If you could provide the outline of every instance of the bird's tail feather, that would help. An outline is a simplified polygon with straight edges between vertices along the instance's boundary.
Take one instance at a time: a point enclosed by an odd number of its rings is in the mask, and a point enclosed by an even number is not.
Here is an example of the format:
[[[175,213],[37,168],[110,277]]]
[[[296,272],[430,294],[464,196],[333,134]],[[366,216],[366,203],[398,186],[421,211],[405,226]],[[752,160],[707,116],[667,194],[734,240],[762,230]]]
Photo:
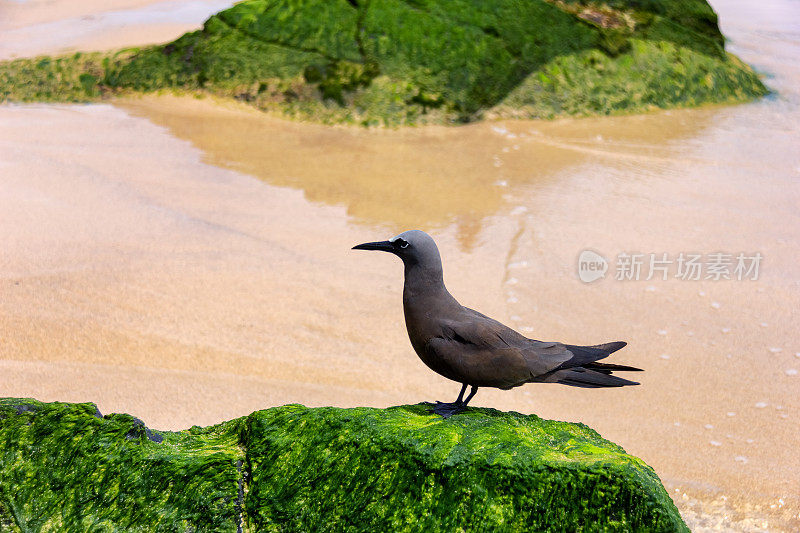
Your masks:
[[[559,376],[558,383],[577,387],[592,388],[619,387],[633,385],[638,385],[639,383],[625,379],[602,372],[580,368],[569,369],[561,372],[563,375]]]
[[[613,371],[643,371],[643,369],[638,368],[630,366],[608,363],[593,362],[584,365],[584,368],[590,369],[595,371],[604,373],[605,374],[609,374]]]
[[[561,364],[560,368],[564,369],[586,365],[607,357],[611,354],[619,350],[628,344],[623,341],[618,341],[599,345],[589,346],[565,345],[568,350],[573,354],[573,357]]]
[[[606,343],[598,345],[589,346],[581,347],[579,348],[591,349],[609,355],[623,348],[628,344],[624,341],[616,341],[614,342]]]

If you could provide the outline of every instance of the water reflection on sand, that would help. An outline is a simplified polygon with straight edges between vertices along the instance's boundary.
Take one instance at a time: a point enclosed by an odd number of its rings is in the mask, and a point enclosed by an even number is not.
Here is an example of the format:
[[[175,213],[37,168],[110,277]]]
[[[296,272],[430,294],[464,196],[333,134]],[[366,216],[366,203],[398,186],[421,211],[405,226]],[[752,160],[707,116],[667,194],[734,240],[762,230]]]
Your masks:
[[[504,214],[521,194],[543,192],[560,174],[596,160],[618,168],[662,167],[677,157],[670,145],[700,133],[719,111],[713,109],[614,119],[548,122],[478,124],[457,128],[430,128],[394,131],[378,131],[353,128],[332,128],[270,119],[241,107],[171,97],[149,98],[129,99],[122,107],[168,128],[172,134],[202,149],[208,162],[249,173],[274,185],[300,188],[309,200],[330,205],[343,205],[355,220],[397,232],[413,226],[431,230],[454,224],[464,249],[471,249],[487,217]],[[629,179],[641,180],[641,173],[633,173]]]

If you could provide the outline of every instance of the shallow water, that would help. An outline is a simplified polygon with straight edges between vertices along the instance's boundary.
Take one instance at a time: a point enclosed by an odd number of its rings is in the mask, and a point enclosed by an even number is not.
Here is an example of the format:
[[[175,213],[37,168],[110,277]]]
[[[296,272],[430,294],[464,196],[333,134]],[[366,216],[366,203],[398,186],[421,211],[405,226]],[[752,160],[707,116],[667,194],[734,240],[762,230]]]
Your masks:
[[[454,397],[458,388],[428,371],[410,350],[403,326],[400,302],[402,268],[391,256],[350,252],[352,244],[386,237],[413,226],[432,232],[441,246],[448,286],[458,299],[537,338],[589,344],[621,339],[630,343],[614,360],[646,369],[640,387],[601,391],[532,385],[507,392],[480,390],[476,404],[586,423],[655,467],[695,529],[797,529],[800,525],[800,460],[795,452],[800,432],[800,342],[796,330],[800,292],[797,243],[800,236],[800,21],[796,2],[785,0],[754,6],[744,2],[715,2],[731,50],[764,72],[776,94],[753,104],[600,119],[475,124],[467,127],[378,131],[300,124],[271,119],[249,109],[207,100],[167,97],[134,99],[112,106],[8,106],[0,109],[0,236],[7,252],[0,256],[0,391],[47,400],[96,401],[102,411],[130,411],[158,429],[207,424],[282,403],[380,406]],[[691,280],[667,279],[616,281],[614,265],[620,253],[667,254],[762,253],[758,280]],[[599,252],[612,263],[605,280],[580,282],[576,259],[585,248]]]

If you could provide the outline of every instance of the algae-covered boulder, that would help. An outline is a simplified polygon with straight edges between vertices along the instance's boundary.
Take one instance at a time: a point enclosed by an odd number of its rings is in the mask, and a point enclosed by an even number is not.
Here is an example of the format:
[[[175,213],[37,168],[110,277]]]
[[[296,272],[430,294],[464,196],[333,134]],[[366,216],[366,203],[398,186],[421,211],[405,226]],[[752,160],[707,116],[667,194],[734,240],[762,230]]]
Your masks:
[[[421,405],[376,409],[309,408],[293,405],[264,410],[220,425],[177,432],[150,432],[133,416],[118,414],[101,416],[93,404],[40,403],[34,400],[0,399],[0,530],[7,531],[374,531],[688,531],[653,469],[585,426],[486,409],[473,409],[444,421]]]
[[[246,0],[209,18],[202,28],[167,44],[107,54],[80,54],[59,58],[23,59],[0,64],[0,100],[91,100],[123,90],[149,91],[170,88],[231,96],[260,108],[318,121],[392,125],[437,121],[467,121],[486,116],[553,117],[563,115],[605,114],[716,102],[743,101],[766,93],[766,89],[750,68],[726,53],[715,13],[705,0],[491,0]]]

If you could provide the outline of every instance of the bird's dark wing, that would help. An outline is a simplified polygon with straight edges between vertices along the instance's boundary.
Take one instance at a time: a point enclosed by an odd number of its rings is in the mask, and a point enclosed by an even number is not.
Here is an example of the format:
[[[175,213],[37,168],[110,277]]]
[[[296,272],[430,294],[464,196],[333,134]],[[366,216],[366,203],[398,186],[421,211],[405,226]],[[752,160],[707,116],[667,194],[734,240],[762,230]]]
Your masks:
[[[492,331],[492,335],[481,337],[486,338],[496,337],[505,345],[514,346],[522,349],[533,346],[539,349],[546,350],[555,348],[555,351],[560,351],[565,345],[555,342],[547,342],[530,339],[496,320],[489,317],[473,309],[464,307],[464,311],[467,316],[465,320],[460,322],[470,325],[480,325],[482,329],[487,329]]]
[[[527,382],[536,376],[554,370],[573,356],[561,344],[531,340],[495,320],[465,308],[464,315],[440,322],[441,333],[428,341],[425,347],[431,368],[450,379],[479,386],[489,386],[507,389]]]
[[[590,387],[621,386],[635,383],[610,375],[613,370],[639,370],[632,367],[595,362],[625,346],[624,342],[611,343],[593,346],[576,346],[553,342],[545,342],[527,338],[497,321],[469,308],[464,308],[465,315],[441,322],[441,335],[431,338],[425,347],[431,357],[445,367],[441,370],[435,369],[451,379],[475,385],[497,387],[506,389],[532,381],[561,383],[575,386]]]

